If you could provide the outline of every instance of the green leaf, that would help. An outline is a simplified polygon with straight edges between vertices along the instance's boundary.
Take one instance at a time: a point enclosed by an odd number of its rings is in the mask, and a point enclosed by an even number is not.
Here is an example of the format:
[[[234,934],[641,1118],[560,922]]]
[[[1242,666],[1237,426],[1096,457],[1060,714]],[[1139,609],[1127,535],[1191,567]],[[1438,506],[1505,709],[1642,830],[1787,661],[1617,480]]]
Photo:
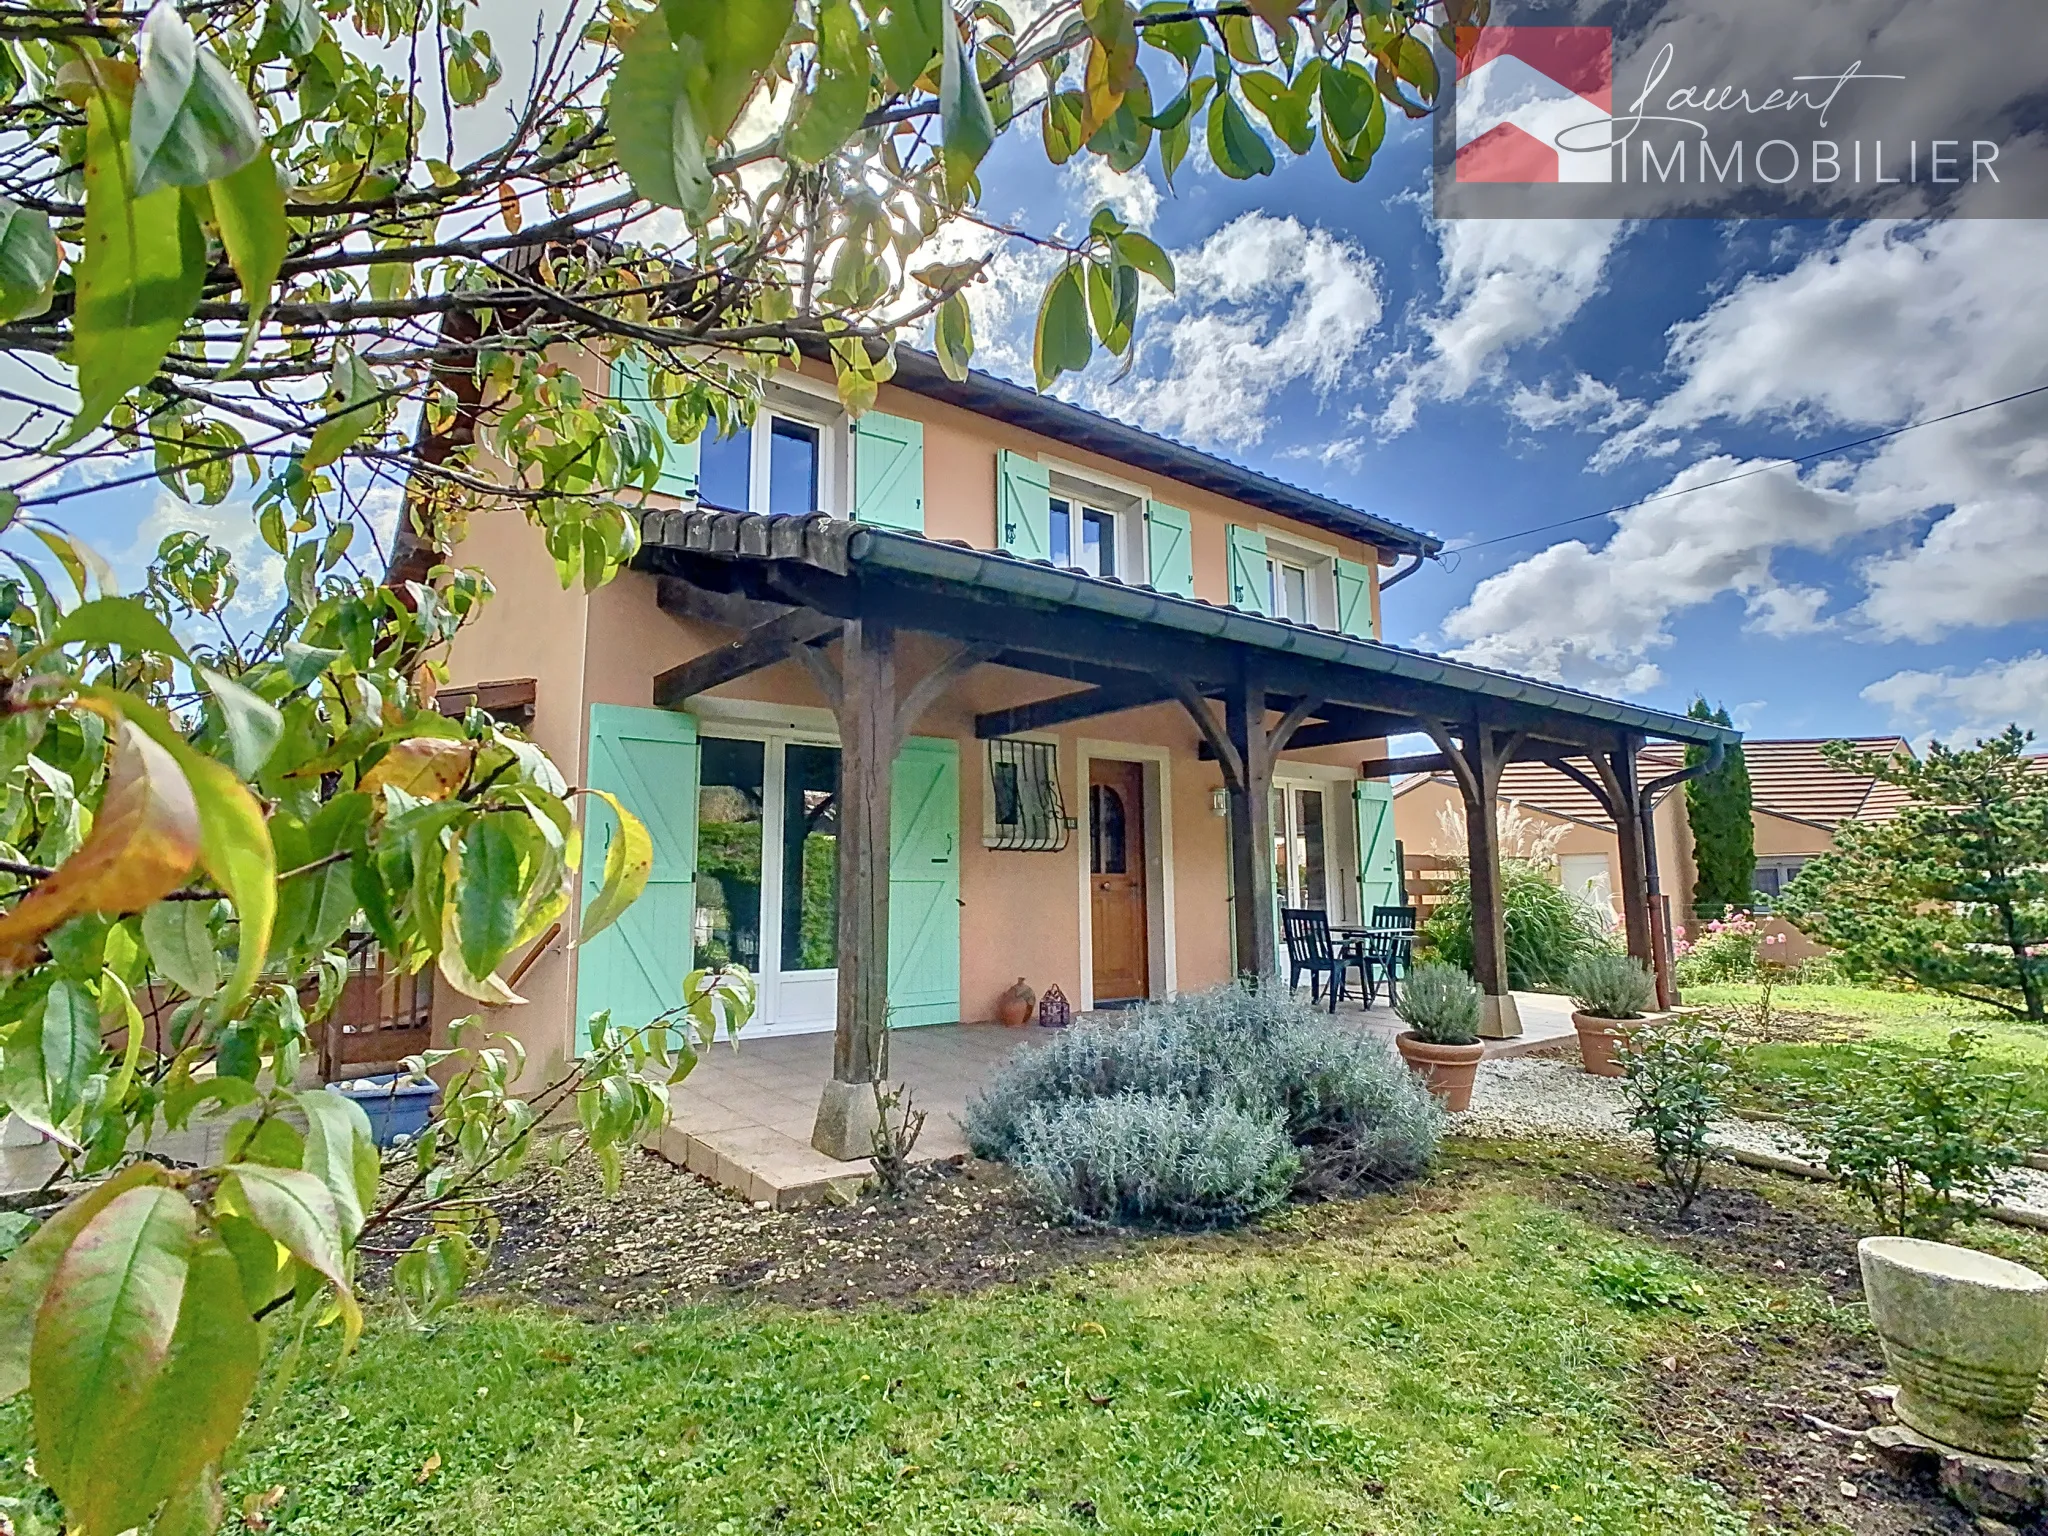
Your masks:
[[[1094,349],[1079,265],[1070,262],[1048,287],[1038,316],[1035,336],[1034,359],[1038,388],[1044,390],[1064,372],[1085,369]]]
[[[1171,294],[1176,290],[1176,278],[1171,259],[1163,249],[1149,237],[1137,231],[1126,231],[1116,237],[1113,243],[1116,254],[1120,261],[1154,278]]]
[[[187,652],[158,616],[138,599],[123,597],[101,597],[81,604],[66,613],[46,643],[52,645],[122,646],[132,654],[153,651],[184,660]]]
[[[593,789],[586,791],[605,801],[617,817],[619,829],[608,850],[600,890],[584,910],[580,942],[586,942],[611,924],[641,895],[652,869],[652,841],[643,823],[609,792]]]
[[[263,149],[239,170],[210,184],[210,190],[215,220],[225,251],[241,283],[249,318],[242,345],[226,372],[237,372],[254,344],[289,242],[283,182],[267,149]]]
[[[168,1362],[198,1231],[195,1213],[183,1193],[158,1186],[130,1188],[110,1201],[74,1239],[51,1280],[36,1322],[29,1360],[38,1470],[62,1503],[70,1528],[84,1536],[114,1536],[146,1520],[151,1505],[142,1504],[127,1451],[139,1411]]]
[[[689,84],[695,46],[679,50],[655,20],[634,28],[620,43],[620,60],[606,98],[607,119],[616,141],[618,163],[639,195],[657,205],[678,208],[700,219],[709,210],[715,185],[707,164],[706,136],[691,99]]]
[[[1208,148],[1219,170],[1233,179],[1244,180],[1271,173],[1275,167],[1275,157],[1231,92],[1226,88],[1218,91],[1207,120]]]
[[[153,968],[192,997],[211,997],[220,987],[219,956],[209,920],[210,903],[197,901],[162,901],[147,909],[142,915],[142,932]]]
[[[68,447],[92,431],[129,391],[150,381],[198,302],[207,269],[206,239],[187,199],[172,186],[139,197],[131,191],[124,116],[114,99],[102,90],[91,97],[86,108],[85,211],[82,232],[83,254],[78,263],[75,331],[71,349],[81,399],[79,411],[56,447]]]
[[[943,371],[949,379],[959,383],[967,377],[974,348],[971,312],[964,292],[955,291],[943,301],[936,315],[934,325],[934,348]]]
[[[316,0],[270,0],[266,13],[264,39],[275,43],[283,55],[295,59],[303,58],[317,48],[324,34],[325,24]]]
[[[1348,62],[1341,67],[1323,69],[1319,86],[1322,109],[1329,129],[1342,144],[1350,145],[1364,132],[1373,105],[1380,99],[1369,74],[1355,62]]]
[[[303,1167],[325,1185],[334,1201],[340,1231],[345,1244],[353,1244],[367,1214],[375,1205],[380,1173],[380,1160],[366,1112],[352,1097],[320,1088],[301,1092],[295,1096],[309,1121]]]
[[[25,208],[0,196],[0,321],[38,314],[47,308],[61,257],[47,214]]]
[[[894,0],[874,23],[875,46],[883,64],[890,88],[898,94],[910,94],[939,52],[945,23],[944,0]]]
[[[858,15],[849,0],[823,0],[818,12],[817,72],[810,96],[805,101],[784,143],[789,156],[801,164],[816,164],[831,156],[858,130],[867,110],[871,85],[870,55]]]
[[[1305,154],[1314,144],[1314,128],[1309,109],[1313,94],[1314,79],[1309,80],[1310,91],[1306,93],[1293,89],[1270,71],[1243,72],[1238,78],[1242,92],[1294,154]]]
[[[276,1240],[301,1263],[331,1283],[342,1309],[348,1341],[352,1344],[361,1327],[361,1315],[349,1287],[340,1218],[333,1195],[321,1179],[302,1169],[276,1168],[253,1163],[234,1163],[221,1184],[222,1199]]]
[[[165,1183],[169,1173],[159,1163],[136,1163],[74,1198],[43,1223],[0,1267],[0,1402],[10,1399],[29,1386],[31,1345],[37,1316],[55,1272],[74,1241],[87,1225],[119,1195],[139,1187]]]
[[[977,168],[994,143],[996,128],[971,55],[958,27],[950,22],[945,23],[941,59],[940,107],[943,168],[948,199],[957,204],[965,200]]]
[[[140,35],[140,71],[133,99],[130,132],[135,195],[139,198],[166,187],[198,187],[225,177],[247,165],[262,146],[261,127],[254,107],[237,79],[217,57],[197,46],[193,33],[170,0],[156,0]]]
[[[494,970],[511,947],[518,929],[521,904],[522,863],[519,846],[507,828],[507,817],[487,814],[477,819],[463,834],[454,900],[463,961],[469,974],[481,978]]]
[[[45,997],[15,1026],[0,1064],[0,1093],[14,1113],[29,1125],[68,1146],[77,1147],[75,1128],[67,1125],[79,1107],[84,1088],[98,1058],[101,1042],[97,1008],[90,994],[69,978],[58,978]]]
[[[269,758],[283,732],[283,719],[275,707],[240,683],[203,667],[194,667],[194,675],[207,688],[220,711],[231,756],[238,773],[245,778],[254,778]]]
[[[1051,93],[1046,100],[1043,113],[1042,134],[1048,158],[1055,165],[1065,164],[1085,143],[1086,100],[1078,90],[1064,89]]]
[[[1206,44],[1200,20],[1188,19],[1189,7],[1181,0],[1152,0],[1137,13],[1143,40],[1173,54],[1186,69],[1192,70]],[[1168,21],[1151,21],[1156,17],[1179,18]],[[1170,125],[1154,124],[1157,128]]]
[[[168,1358],[147,1392],[121,1447],[121,1475],[129,1480],[134,1509],[145,1511],[184,1492],[233,1444],[255,1387],[260,1360],[260,1335],[243,1292],[236,1262],[219,1238],[208,1236],[192,1249]]]
[[[338,460],[345,451],[376,425],[383,411],[382,386],[373,370],[345,346],[337,348],[327,393],[322,400],[325,417],[314,430],[300,462],[303,469],[309,472]]]
[[[746,101],[767,76],[794,16],[794,0],[661,0],[670,36],[693,57],[690,85],[692,105],[706,142],[722,141],[730,131]]]

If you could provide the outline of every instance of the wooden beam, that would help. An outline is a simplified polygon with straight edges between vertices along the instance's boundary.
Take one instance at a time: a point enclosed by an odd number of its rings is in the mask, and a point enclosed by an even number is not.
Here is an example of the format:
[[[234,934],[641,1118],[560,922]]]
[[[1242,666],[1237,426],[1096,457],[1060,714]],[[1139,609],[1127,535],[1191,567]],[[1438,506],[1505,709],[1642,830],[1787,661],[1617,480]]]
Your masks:
[[[1442,752],[1361,761],[1358,776],[1365,779],[1384,779],[1409,774],[1422,773],[1433,774],[1451,771],[1449,761]]]
[[[660,673],[653,679],[653,703],[660,708],[678,708],[696,695],[782,661],[801,649],[833,636],[840,628],[842,622],[823,614],[801,609],[791,610],[756,627],[727,644]]]
[[[955,681],[994,656],[999,648],[993,645],[962,643],[953,648],[928,672],[911,687],[897,707],[893,725],[898,749],[919,721]]]
[[[977,739],[987,740],[1018,734],[1155,704],[1175,697],[1173,688],[1165,683],[1124,683],[1072,692],[977,715],[974,728]]]
[[[737,592],[715,590],[678,578],[665,576],[656,579],[657,606],[673,617],[739,629],[756,627],[789,611],[791,604],[766,602]]]
[[[1271,814],[1273,737],[1265,728],[1266,698],[1264,682],[1254,662],[1248,662],[1244,678],[1225,696],[1225,734],[1231,752],[1241,766],[1234,783],[1227,783],[1233,931],[1236,971],[1263,986],[1277,985],[1279,976]]]
[[[1220,764],[1227,789],[1237,793],[1242,788],[1244,776],[1244,759],[1223,725],[1219,724],[1210,708],[1208,700],[1192,682],[1182,678],[1168,679],[1174,695],[1181,702],[1202,735],[1204,745]]]
[[[887,1069],[886,1044],[891,778],[896,749],[895,634],[889,628],[854,619],[846,623],[841,658],[845,700],[840,710],[840,789],[837,808],[838,911],[837,918],[837,985],[833,1077],[837,1084],[862,1085],[878,1081]],[[838,1147],[819,1146],[830,1155],[847,1155]]]
[[[1483,993],[1482,1036],[1505,1039],[1522,1033],[1517,1007],[1508,987],[1497,809],[1500,772],[1526,740],[1521,734],[1499,731],[1491,722],[1473,718],[1461,722],[1425,721],[1425,728],[1459,785],[1465,808],[1470,898],[1473,936],[1473,974]]]

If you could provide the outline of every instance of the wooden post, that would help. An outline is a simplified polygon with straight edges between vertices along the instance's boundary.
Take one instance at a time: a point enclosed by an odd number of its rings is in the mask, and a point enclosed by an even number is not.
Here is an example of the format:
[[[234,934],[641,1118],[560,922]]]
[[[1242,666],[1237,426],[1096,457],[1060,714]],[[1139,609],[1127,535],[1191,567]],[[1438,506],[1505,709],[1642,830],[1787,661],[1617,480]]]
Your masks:
[[[1242,771],[1234,776],[1226,774],[1236,967],[1239,974],[1254,976],[1260,985],[1270,985],[1278,976],[1271,803],[1274,746],[1265,726],[1265,691],[1256,670],[1249,667],[1225,700],[1225,733]]]
[[[1501,885],[1497,806],[1500,772],[1520,744],[1520,735],[1503,736],[1476,719],[1458,725],[1464,740],[1453,742],[1448,724],[1429,721],[1422,722],[1451,767],[1465,801],[1473,938],[1473,974],[1484,996],[1480,1033],[1487,1038],[1513,1038],[1523,1033],[1517,1006],[1509,989]]]
[[[1605,804],[1616,829],[1626,951],[1646,967],[1655,969],[1655,947],[1644,821],[1637,806],[1639,789],[1636,754],[1640,744],[1632,738],[1622,750],[1591,755],[1603,786]]]
[[[896,747],[895,635],[887,626],[856,618],[845,623],[841,640],[839,721],[841,742],[838,836],[837,988],[833,1078],[825,1087],[814,1126],[812,1146],[829,1156],[851,1161],[871,1154],[877,1122],[873,1084],[886,1074],[891,780]]]

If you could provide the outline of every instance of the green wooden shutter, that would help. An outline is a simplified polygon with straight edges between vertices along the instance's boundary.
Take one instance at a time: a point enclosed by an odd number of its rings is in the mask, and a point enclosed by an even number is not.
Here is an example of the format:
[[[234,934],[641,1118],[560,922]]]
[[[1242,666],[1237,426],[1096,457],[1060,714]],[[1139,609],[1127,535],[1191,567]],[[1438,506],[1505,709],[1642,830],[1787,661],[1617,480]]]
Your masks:
[[[918,421],[869,410],[854,423],[855,519],[866,523],[923,534],[925,530],[923,454],[923,425]]]
[[[612,398],[648,424],[666,449],[664,465],[655,489],[679,497],[694,497],[698,483],[698,445],[695,441],[679,444],[670,440],[665,407],[651,397],[649,367],[646,359],[637,352],[627,351],[614,362],[611,375]]]
[[[1194,571],[1191,546],[1191,517],[1186,511],[1156,502],[1148,502],[1145,515],[1149,556],[1151,585],[1160,592],[1183,596],[1194,596]]]
[[[576,1049],[588,1049],[588,1017],[608,1008],[616,1025],[640,1027],[682,1002],[682,982],[692,965],[700,752],[694,718],[682,712],[595,704],[591,713],[586,783],[613,794],[648,827],[654,859],[645,893],[612,925],[578,950]],[[585,798],[583,899],[587,907],[601,885],[606,850],[617,831],[617,819],[601,799]]]
[[[1268,569],[1266,535],[1261,531],[1233,525],[1228,528],[1228,567],[1231,605],[1268,617],[1271,613],[1271,580]]]
[[[892,776],[888,994],[890,1027],[958,1022],[960,1016],[959,795],[959,746],[955,740],[922,737],[909,739],[894,764]]]
[[[1368,639],[1376,638],[1372,621],[1372,588],[1373,574],[1370,567],[1361,563],[1340,559],[1335,562],[1335,579],[1337,606],[1337,629],[1347,635]]]
[[[1383,780],[1361,780],[1353,789],[1358,831],[1358,875],[1360,890],[1360,922],[1371,922],[1374,907],[1397,905],[1401,886],[1390,783]]]
[[[998,538],[1001,549],[1029,561],[1050,559],[1050,489],[1048,469],[1036,460],[1009,450],[998,451]]]

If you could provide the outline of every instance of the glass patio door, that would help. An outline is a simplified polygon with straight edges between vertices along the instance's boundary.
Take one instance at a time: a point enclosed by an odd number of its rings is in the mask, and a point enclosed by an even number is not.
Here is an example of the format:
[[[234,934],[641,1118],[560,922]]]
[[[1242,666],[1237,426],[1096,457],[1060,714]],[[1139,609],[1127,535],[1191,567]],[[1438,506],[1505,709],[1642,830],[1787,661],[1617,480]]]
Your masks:
[[[784,738],[748,739],[704,736],[699,798],[699,847],[694,965],[733,963],[749,968],[761,986],[757,1033],[791,1033],[832,1027],[836,1010],[839,747]]]
[[[1272,827],[1276,906],[1328,910],[1327,852],[1324,792],[1322,784],[1276,783],[1273,790]]]

